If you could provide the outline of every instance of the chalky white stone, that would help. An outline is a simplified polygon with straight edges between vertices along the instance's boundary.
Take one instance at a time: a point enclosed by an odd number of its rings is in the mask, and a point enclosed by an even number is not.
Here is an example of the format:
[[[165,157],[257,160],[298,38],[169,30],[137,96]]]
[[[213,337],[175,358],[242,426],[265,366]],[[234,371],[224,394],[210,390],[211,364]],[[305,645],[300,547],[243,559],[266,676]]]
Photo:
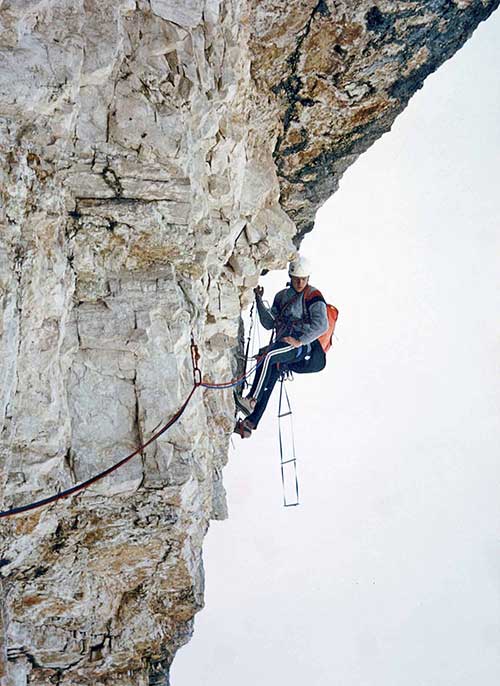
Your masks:
[[[341,174],[392,122],[427,75],[453,53],[499,2],[412,3],[412,15],[390,2],[314,0],[65,0],[8,2],[0,6],[0,426],[0,476],[2,509],[24,504],[69,487],[112,465],[146,440],[177,411],[193,385],[189,342],[192,332],[201,352],[204,375],[212,381],[228,380],[236,373],[240,312],[250,301],[261,270],[284,267],[323,201],[336,189]],[[21,516],[1,520],[0,573],[2,577],[0,676],[2,686],[59,685],[131,686],[168,684],[168,669],[178,647],[191,638],[193,615],[203,606],[202,544],[210,519],[227,517],[222,475],[234,421],[232,392],[198,390],[179,423],[124,467],[75,497]]]

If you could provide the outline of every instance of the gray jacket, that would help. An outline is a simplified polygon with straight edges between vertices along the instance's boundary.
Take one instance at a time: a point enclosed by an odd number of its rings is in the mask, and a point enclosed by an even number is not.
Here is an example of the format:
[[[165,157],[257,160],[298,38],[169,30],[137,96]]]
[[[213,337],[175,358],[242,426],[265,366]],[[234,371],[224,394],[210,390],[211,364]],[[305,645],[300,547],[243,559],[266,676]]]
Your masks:
[[[311,343],[328,330],[328,324],[326,302],[319,291],[308,285],[305,290],[299,294],[291,287],[278,292],[275,297],[271,308],[266,307],[260,296],[256,296],[256,300],[259,318],[263,327],[269,330],[276,328],[276,339],[280,340],[285,336],[292,336],[298,340],[304,345]],[[304,299],[306,291],[313,296]]]

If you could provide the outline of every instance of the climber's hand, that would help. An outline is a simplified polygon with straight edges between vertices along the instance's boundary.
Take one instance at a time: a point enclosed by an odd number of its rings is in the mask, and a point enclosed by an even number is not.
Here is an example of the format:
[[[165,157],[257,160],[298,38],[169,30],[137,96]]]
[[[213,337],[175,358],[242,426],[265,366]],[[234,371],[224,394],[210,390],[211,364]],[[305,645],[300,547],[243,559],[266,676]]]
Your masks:
[[[258,297],[262,297],[264,292],[264,288],[261,286],[256,286],[254,289],[254,294]]]
[[[298,340],[290,336],[286,336],[282,340],[295,348],[298,348],[302,346],[302,343]]]

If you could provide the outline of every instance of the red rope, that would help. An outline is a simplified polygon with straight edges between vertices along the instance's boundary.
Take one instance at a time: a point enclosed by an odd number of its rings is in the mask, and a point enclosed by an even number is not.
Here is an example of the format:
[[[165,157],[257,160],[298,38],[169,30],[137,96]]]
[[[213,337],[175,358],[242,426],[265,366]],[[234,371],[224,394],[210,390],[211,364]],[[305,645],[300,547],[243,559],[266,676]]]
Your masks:
[[[203,387],[219,389],[224,389],[230,384],[238,383],[252,372],[245,373],[231,382],[219,384],[210,384],[202,380],[201,371],[198,366],[200,356],[192,335],[191,340],[191,356],[193,368],[193,386],[188,396],[180,408],[165,425],[156,432],[143,444],[137,447],[132,453],[108,468],[85,481],[49,497],[21,506],[4,511],[0,511],[0,519],[36,509],[73,495],[85,489],[114,472],[144,450],[179,420],[198,387]],[[258,365],[263,356],[256,359]]]
[[[26,512],[52,503],[84,490],[96,482],[102,479],[118,469],[142,451],[161,436],[168,429],[180,419],[198,386],[194,385],[188,396],[176,414],[146,442],[138,447],[130,454],[105,470],[87,480],[68,489],[41,500],[22,506],[0,512],[0,518],[8,517],[14,515]]]

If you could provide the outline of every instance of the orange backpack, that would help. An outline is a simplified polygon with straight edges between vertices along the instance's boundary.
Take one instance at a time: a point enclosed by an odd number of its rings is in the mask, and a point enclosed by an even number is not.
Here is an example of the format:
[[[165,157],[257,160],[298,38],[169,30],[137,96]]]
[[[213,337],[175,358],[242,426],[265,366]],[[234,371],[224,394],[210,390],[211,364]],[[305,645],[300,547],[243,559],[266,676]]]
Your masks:
[[[330,304],[326,304],[327,311],[328,327],[325,333],[320,336],[318,340],[324,352],[328,352],[332,345],[332,340],[338,315],[338,309],[334,306]],[[322,294],[316,289],[308,288],[304,298],[306,304],[311,302],[313,300],[320,299],[324,301]]]
[[[330,304],[327,304],[327,308],[328,328],[324,334],[318,338],[319,342],[325,353],[331,348],[336,323],[338,316],[338,309],[334,306]]]

